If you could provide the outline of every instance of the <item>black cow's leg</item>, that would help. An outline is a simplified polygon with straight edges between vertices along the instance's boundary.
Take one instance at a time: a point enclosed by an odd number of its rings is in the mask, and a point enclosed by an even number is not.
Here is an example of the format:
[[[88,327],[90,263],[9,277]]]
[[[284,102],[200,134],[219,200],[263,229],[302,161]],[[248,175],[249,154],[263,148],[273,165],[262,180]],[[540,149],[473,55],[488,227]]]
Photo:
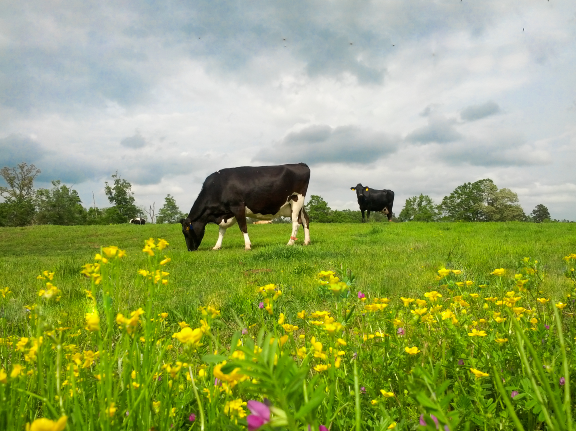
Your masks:
[[[387,206],[388,213],[387,214],[388,221],[391,222],[392,220],[392,208],[393,204],[389,204],[391,205]]]
[[[240,203],[236,206],[230,208],[235,217],[240,229],[244,236],[245,246],[245,250],[251,250],[251,243],[248,235],[247,228],[247,223],[245,211],[245,203]]]
[[[309,217],[304,207],[302,207],[299,218],[299,221],[302,225],[304,230],[305,236],[304,246],[310,244],[309,220]]]
[[[367,210],[367,221],[369,221],[370,215],[370,210]]]
[[[304,207],[304,196],[301,194],[296,194],[290,197],[291,208],[292,230],[291,236],[289,242],[286,244],[290,246],[294,244],[297,238],[297,234],[299,226],[300,215],[302,210]]]
[[[361,209],[362,217],[362,221],[364,224],[365,220],[365,210]]]

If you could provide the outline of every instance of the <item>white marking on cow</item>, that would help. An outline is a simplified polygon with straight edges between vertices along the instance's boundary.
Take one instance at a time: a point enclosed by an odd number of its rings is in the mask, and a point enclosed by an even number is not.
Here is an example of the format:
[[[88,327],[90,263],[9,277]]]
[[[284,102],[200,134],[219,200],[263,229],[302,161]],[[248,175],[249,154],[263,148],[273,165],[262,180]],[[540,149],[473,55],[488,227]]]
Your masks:
[[[301,194],[294,193],[290,195],[292,196],[296,195],[298,200],[294,201],[289,198],[289,203],[291,206],[292,229],[292,233],[289,241],[286,245],[294,245],[299,227],[298,218],[301,212],[304,205],[304,196]]]
[[[245,250],[251,250],[251,243],[249,238],[248,233],[243,233],[245,244]]]
[[[222,221],[219,225],[219,234],[218,239],[216,244],[213,248],[213,250],[218,250],[222,247],[223,238],[226,232],[227,228],[233,226],[236,222],[235,216],[231,218],[226,220],[222,220]]]

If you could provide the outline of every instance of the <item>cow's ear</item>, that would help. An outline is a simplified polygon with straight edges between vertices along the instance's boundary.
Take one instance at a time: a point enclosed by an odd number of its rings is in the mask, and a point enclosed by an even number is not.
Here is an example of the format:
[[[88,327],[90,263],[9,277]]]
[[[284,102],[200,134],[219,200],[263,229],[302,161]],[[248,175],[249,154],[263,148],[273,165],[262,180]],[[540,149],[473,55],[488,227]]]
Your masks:
[[[355,187],[351,187],[351,190],[354,191],[356,190]]]
[[[370,189],[367,187],[364,189],[367,191]]]

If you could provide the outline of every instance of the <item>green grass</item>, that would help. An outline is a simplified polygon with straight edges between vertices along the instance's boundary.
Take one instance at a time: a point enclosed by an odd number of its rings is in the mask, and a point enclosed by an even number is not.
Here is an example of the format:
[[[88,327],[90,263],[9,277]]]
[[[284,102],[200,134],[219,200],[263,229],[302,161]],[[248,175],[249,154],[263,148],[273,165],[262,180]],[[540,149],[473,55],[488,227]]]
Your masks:
[[[376,297],[420,295],[434,286],[436,271],[441,267],[462,269],[470,280],[482,279],[495,268],[515,268],[518,260],[526,256],[540,261],[547,276],[543,289],[551,295],[565,290],[569,283],[563,275],[564,267],[562,257],[576,250],[576,224],[487,223],[371,223],[367,224],[311,224],[312,245],[306,246],[285,247],[290,229],[287,224],[249,226],[253,251],[244,251],[243,238],[236,226],[228,230],[222,251],[211,251],[217,239],[217,226],[208,224],[204,240],[198,252],[187,252],[179,225],[146,225],[78,226],[74,227],[44,226],[0,229],[0,286],[9,287],[15,294],[4,313],[15,326],[24,318],[24,305],[36,303],[38,286],[33,278],[44,270],[56,271],[57,285],[65,294],[59,307],[67,310],[72,323],[84,314],[86,304],[84,292],[88,284],[79,273],[81,266],[92,261],[101,246],[115,245],[126,251],[128,256],[123,265],[126,269],[122,285],[115,294],[118,310],[132,310],[142,304],[144,294],[135,289],[134,275],[146,262],[146,255],[141,252],[144,240],[150,238],[165,238],[170,244],[165,254],[173,259],[170,269],[170,284],[161,300],[164,307],[182,317],[196,317],[198,305],[213,304],[222,309],[226,317],[231,309],[239,315],[250,313],[255,308],[256,288],[269,283],[279,284],[295,294],[290,310],[320,306],[316,291],[315,275],[322,270],[348,268],[357,276],[357,289]]]

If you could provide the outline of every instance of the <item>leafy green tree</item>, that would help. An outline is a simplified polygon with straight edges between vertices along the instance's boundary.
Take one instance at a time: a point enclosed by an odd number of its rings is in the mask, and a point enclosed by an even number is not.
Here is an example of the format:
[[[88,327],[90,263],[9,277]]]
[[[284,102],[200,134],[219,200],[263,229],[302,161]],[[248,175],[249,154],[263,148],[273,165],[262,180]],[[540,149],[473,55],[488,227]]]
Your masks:
[[[106,210],[101,208],[95,207],[90,207],[87,211],[86,218],[86,222],[84,222],[88,225],[101,225],[108,224],[106,217]]]
[[[520,206],[517,194],[507,188],[503,188],[489,194],[487,205],[483,209],[487,220],[499,222],[510,221],[522,221],[526,220],[526,216],[521,206]]]
[[[419,196],[414,196],[407,199],[404,207],[399,216],[400,221],[415,221],[432,222],[437,220],[439,216],[439,213],[436,206],[431,198],[427,195],[420,194]]]
[[[306,210],[309,216],[310,221],[317,222],[331,222],[331,210],[326,201],[320,196],[316,195],[311,195],[310,199],[306,205]]]
[[[174,223],[178,222],[181,218],[185,218],[187,216],[182,213],[178,207],[174,198],[169,193],[165,198],[165,202],[163,207],[159,211],[156,223]]]
[[[530,215],[530,219],[534,222],[539,223],[551,220],[551,216],[549,211],[547,207],[546,206],[542,204],[538,204],[534,209]]]
[[[131,219],[139,216],[141,212],[135,204],[135,199],[131,190],[131,183],[126,180],[121,178],[117,172],[111,176],[114,181],[112,187],[105,181],[105,192],[109,201],[109,202],[114,205],[106,210],[106,218],[109,223],[126,223]]]
[[[12,168],[4,167],[0,170],[0,174],[4,179],[9,187],[0,187],[0,196],[5,200],[0,205],[0,225],[11,226],[23,226],[31,224],[34,218],[35,212],[35,204],[34,202],[35,194],[33,186],[34,179],[42,172],[34,166],[23,162]]]
[[[497,191],[497,187],[491,179],[483,179],[472,183],[466,183],[457,187],[451,194],[445,197],[439,207],[442,213],[443,219],[456,221],[460,220],[465,221],[484,221],[488,220],[485,210],[487,204],[490,197]]]
[[[75,225],[84,224],[86,217],[86,211],[83,206],[77,191],[61,184],[60,180],[52,181],[53,189],[39,189],[36,193],[37,214],[35,219],[38,224],[67,225]]]

